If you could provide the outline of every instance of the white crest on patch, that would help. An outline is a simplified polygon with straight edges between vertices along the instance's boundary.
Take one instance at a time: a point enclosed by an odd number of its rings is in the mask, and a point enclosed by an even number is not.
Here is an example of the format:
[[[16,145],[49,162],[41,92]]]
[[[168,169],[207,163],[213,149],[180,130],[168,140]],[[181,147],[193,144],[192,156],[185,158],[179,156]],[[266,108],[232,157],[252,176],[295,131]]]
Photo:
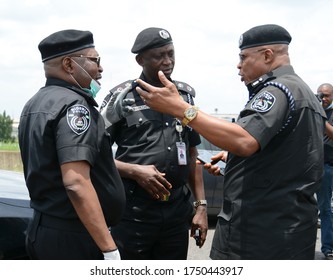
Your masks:
[[[276,99],[274,95],[267,91],[265,91],[260,93],[255,97],[250,106],[253,110],[260,112],[266,112],[270,110],[273,106],[275,102]]]
[[[74,105],[67,109],[67,120],[68,124],[72,131],[78,135],[80,135],[87,131],[90,125],[91,120],[90,117],[90,111],[85,106],[81,105]]]

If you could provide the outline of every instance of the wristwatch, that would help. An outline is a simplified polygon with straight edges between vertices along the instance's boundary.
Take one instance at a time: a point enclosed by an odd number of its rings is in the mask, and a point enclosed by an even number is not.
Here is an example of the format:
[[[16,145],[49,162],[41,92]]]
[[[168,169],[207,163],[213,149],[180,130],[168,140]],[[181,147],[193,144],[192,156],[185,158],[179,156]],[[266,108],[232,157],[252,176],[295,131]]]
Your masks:
[[[194,208],[196,208],[201,205],[203,206],[207,206],[207,200],[198,200],[193,202]]]
[[[184,117],[181,122],[182,126],[185,126],[196,117],[199,109],[197,109],[199,108],[195,106],[191,106],[187,108],[184,112]]]

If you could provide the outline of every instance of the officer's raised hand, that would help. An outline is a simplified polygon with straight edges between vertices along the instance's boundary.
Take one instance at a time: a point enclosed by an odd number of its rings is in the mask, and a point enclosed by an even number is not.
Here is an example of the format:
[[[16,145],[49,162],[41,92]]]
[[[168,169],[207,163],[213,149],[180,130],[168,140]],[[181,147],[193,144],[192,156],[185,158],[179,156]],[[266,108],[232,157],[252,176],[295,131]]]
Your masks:
[[[129,105],[131,105],[135,102],[134,99],[126,98],[125,98],[128,92],[132,89],[131,85],[126,86],[122,91],[118,91],[112,94],[109,101],[108,102],[101,110],[101,115],[103,116],[105,123],[105,127],[106,129],[117,122],[121,119],[125,117],[133,111],[133,108]]]
[[[162,71],[158,71],[158,76],[160,80],[164,87],[157,87],[153,86],[146,82],[140,79],[135,80],[139,86],[135,87],[137,91],[147,106],[159,112],[166,113],[178,117],[176,114],[177,110],[180,110],[182,119],[183,115],[184,109],[190,106],[187,102],[180,98],[179,93],[175,84],[168,80]]]

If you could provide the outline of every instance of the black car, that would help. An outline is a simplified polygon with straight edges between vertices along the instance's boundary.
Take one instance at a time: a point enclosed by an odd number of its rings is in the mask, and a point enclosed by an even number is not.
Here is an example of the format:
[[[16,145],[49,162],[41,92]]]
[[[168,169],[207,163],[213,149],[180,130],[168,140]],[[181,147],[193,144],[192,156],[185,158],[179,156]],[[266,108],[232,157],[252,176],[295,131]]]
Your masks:
[[[28,259],[28,258],[25,248],[25,240],[26,232],[29,221],[32,217],[33,211],[30,207],[30,198],[25,183],[23,173],[3,170],[0,170],[0,259]],[[203,174],[206,197],[208,205],[208,214],[213,221],[220,209],[222,200],[222,194],[223,176],[213,176],[203,169]],[[202,142],[198,148],[199,155],[203,151],[214,153],[218,152],[220,149],[209,143],[206,139],[202,138]]]
[[[21,173],[10,171],[0,170],[0,259],[12,260],[23,259],[28,259],[28,258],[25,248],[25,239],[28,223],[32,216],[33,211],[30,207],[30,201],[23,174]]]

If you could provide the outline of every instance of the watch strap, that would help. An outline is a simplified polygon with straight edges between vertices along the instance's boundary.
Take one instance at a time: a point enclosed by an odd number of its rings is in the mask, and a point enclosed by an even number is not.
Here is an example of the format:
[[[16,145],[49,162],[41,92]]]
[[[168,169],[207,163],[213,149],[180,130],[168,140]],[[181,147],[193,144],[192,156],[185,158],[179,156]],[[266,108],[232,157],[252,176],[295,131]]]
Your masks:
[[[198,201],[194,201],[193,204],[196,209],[197,207],[202,205],[203,206],[207,206],[207,200],[196,200]]]
[[[191,106],[187,108],[184,112],[184,116],[181,122],[182,126],[186,126],[191,121],[195,118],[196,118],[199,108],[195,106]],[[188,110],[194,110],[195,112],[194,116],[189,118],[187,115]]]
[[[189,119],[184,116],[184,117],[181,122],[181,124],[183,127],[187,126],[190,121]]]

